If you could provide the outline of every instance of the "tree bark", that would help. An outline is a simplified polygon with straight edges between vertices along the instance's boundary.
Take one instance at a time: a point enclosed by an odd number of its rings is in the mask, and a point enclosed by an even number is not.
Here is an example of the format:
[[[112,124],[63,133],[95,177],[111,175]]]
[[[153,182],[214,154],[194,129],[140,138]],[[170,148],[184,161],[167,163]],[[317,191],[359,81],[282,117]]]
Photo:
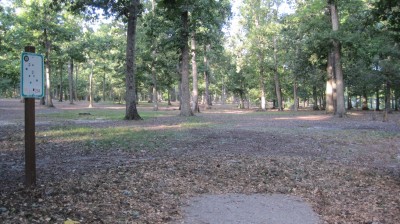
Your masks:
[[[68,73],[69,89],[69,98],[70,104],[75,104],[73,103],[74,99],[74,93],[73,88],[74,90],[73,72],[74,68],[73,59],[70,59],[68,65]]]
[[[197,70],[196,53],[196,41],[195,36],[196,35],[192,34],[191,39],[192,67],[192,75],[193,81],[192,79],[193,88],[192,95],[193,99],[192,110],[194,113],[199,113],[200,111],[199,105],[198,102],[198,74]]]
[[[59,91],[59,102],[63,102],[63,79],[62,75],[63,71],[62,72],[63,68],[63,66],[61,63],[60,68],[60,76]]]
[[[52,100],[51,91],[50,75],[51,71],[51,61],[49,55],[50,57],[51,46],[51,42],[48,40],[47,29],[44,29],[45,44],[45,48],[46,68],[46,106],[49,107],[54,107]]]
[[[103,102],[107,101],[106,100],[106,78],[105,65],[103,68],[103,95],[102,93],[103,97]]]
[[[92,108],[93,108],[93,85],[92,87],[93,83],[92,85],[93,73],[93,62],[91,62],[91,71],[89,77],[89,106],[87,107]]]
[[[126,107],[125,120],[142,120],[137,110],[136,80],[135,81],[136,65],[135,56],[136,52],[135,48],[136,40],[136,32],[137,16],[139,9],[139,0],[132,0],[132,4],[129,8],[128,17],[127,15],[128,23],[127,36],[126,59],[126,103]]]
[[[318,103],[317,90],[317,86],[315,85],[313,85],[313,110],[319,110]]]
[[[190,103],[190,99],[189,76],[189,48],[188,44],[189,38],[189,15],[188,11],[185,11],[181,13],[182,30],[181,35],[182,40],[181,45],[182,62],[181,73],[181,108],[180,115],[183,116],[193,116],[193,113],[191,109]]]
[[[293,109],[294,111],[298,111],[299,100],[297,95],[298,89],[298,84],[296,80],[295,79],[293,87],[294,97],[294,102]]]
[[[346,112],[345,110],[344,93],[344,84],[342,67],[341,62],[341,52],[340,54],[341,46],[340,41],[334,38],[333,43],[334,63],[334,67],[336,82],[336,97],[337,95],[336,104],[336,115],[339,117],[344,117]],[[337,6],[336,5],[335,0],[328,0],[328,2],[330,10],[332,26],[332,31],[337,32],[339,28],[339,22]]]
[[[278,110],[281,111],[283,110],[282,101],[281,91],[281,87],[279,78],[278,69],[278,62],[277,55],[278,51],[277,44],[277,37],[274,37],[273,41],[274,49],[274,77],[276,94],[277,98],[278,106]]]
[[[209,64],[208,60],[207,53],[209,46],[205,45],[204,46],[204,68],[205,66],[204,72],[205,90],[205,99],[206,109],[210,109],[212,105],[210,97],[209,88],[210,81],[209,80],[210,73],[209,70]]]
[[[153,83],[152,88],[152,97],[153,107],[153,111],[158,111],[158,95],[157,91],[158,89],[157,85],[156,68],[155,69],[156,61],[156,54],[155,50],[153,50],[152,55],[152,62],[151,66],[152,80]]]
[[[79,64],[77,64],[75,71],[75,81],[74,88],[74,92],[73,97],[74,95],[74,100],[77,101],[78,99],[78,93],[77,89],[78,83],[78,78]]]

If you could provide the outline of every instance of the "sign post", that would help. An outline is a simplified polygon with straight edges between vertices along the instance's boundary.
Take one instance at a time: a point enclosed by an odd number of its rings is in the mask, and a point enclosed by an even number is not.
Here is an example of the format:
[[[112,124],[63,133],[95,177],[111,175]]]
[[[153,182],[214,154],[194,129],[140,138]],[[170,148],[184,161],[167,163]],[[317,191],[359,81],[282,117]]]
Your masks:
[[[36,184],[36,163],[35,140],[35,98],[39,98],[43,97],[44,93],[43,72],[43,56],[41,55],[35,54],[35,47],[31,46],[26,46],[25,49],[21,56],[21,96],[25,98],[25,187],[34,187]]]

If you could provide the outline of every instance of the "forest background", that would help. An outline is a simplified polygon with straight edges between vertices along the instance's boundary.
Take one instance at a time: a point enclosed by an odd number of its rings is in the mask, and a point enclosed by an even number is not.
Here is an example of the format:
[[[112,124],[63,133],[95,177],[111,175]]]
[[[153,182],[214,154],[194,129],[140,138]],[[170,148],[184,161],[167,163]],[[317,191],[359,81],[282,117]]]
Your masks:
[[[189,116],[199,111],[199,103],[209,108],[215,103],[238,103],[240,108],[255,107],[265,110],[271,108],[296,110],[300,107],[311,106],[314,110],[325,109],[342,117],[344,111],[352,108],[398,110],[400,95],[399,51],[400,7],[398,1],[384,0],[323,1],[245,0],[233,2],[228,0],[174,1],[117,1],[107,0],[97,1],[83,0],[75,1],[27,0],[3,1],[0,7],[0,93],[2,97],[19,97],[20,75],[20,55],[25,45],[36,45],[37,52],[45,55],[46,75],[46,96],[41,102],[52,108],[52,99],[73,101],[88,100],[91,107],[97,101],[113,101],[127,104],[125,119],[141,119],[134,105],[141,101],[153,102],[156,111],[159,101],[181,101],[181,115]]]

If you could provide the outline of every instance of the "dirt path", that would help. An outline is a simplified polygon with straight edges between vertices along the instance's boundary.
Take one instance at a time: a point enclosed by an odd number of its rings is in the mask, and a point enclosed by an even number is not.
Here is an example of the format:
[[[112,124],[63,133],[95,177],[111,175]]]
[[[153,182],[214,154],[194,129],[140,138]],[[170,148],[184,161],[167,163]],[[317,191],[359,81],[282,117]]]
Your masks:
[[[34,191],[23,189],[23,105],[16,100],[0,100],[0,222],[5,223],[27,222],[32,223],[61,223],[69,218],[84,223],[178,223],[183,220],[185,202],[191,198],[204,195],[255,194],[284,194],[298,197],[309,203],[324,223],[400,223],[400,118],[400,113],[389,114],[389,122],[380,122],[380,113],[352,111],[346,119],[338,119],[320,112],[305,111],[279,113],[275,111],[261,112],[234,109],[233,105],[217,106],[190,119],[177,116],[176,107],[161,107],[160,116],[153,114],[140,122],[128,122],[120,120],[98,120],[91,118],[67,118],[52,116],[67,111],[83,111],[87,106],[84,101],[73,105],[55,102],[56,108],[48,108],[37,105],[37,144],[38,186]],[[101,111],[124,111],[124,106],[100,104],[95,109]],[[116,141],[104,142],[107,132],[115,132]],[[138,111],[150,113],[151,105],[141,104]],[[73,140],[83,130],[88,140]],[[137,134],[150,133],[142,139],[128,140],[135,136],[136,130]],[[65,129],[74,131],[67,136],[55,135]],[[129,145],[122,147],[123,141],[128,141]]]

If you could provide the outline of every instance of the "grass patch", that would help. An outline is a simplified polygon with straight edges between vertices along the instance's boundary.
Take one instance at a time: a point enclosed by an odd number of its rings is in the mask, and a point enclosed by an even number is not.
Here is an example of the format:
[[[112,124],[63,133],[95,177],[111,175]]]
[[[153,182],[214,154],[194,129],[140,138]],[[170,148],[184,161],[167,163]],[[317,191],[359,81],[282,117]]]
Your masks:
[[[75,120],[123,120],[126,111],[122,110],[109,109],[105,109],[87,108],[89,109],[71,110],[64,110],[60,112],[56,113],[44,114],[38,114],[37,117],[43,117],[56,119]],[[138,114],[144,119],[167,116],[172,116],[171,112],[165,111],[142,111]],[[86,115],[79,115],[84,114]]]
[[[57,127],[51,129],[47,131],[40,132],[38,135],[39,143],[47,141],[48,142],[61,142],[66,144],[70,144],[75,148],[81,148],[85,150],[114,150],[139,151],[143,150],[148,151],[166,150],[173,147],[177,141],[185,141],[193,138],[192,134],[186,130],[201,127],[205,127],[209,124],[196,121],[197,119],[189,118],[187,122],[183,122],[179,125],[165,126],[154,126],[146,128],[142,127],[110,127],[104,128],[75,126]]]

